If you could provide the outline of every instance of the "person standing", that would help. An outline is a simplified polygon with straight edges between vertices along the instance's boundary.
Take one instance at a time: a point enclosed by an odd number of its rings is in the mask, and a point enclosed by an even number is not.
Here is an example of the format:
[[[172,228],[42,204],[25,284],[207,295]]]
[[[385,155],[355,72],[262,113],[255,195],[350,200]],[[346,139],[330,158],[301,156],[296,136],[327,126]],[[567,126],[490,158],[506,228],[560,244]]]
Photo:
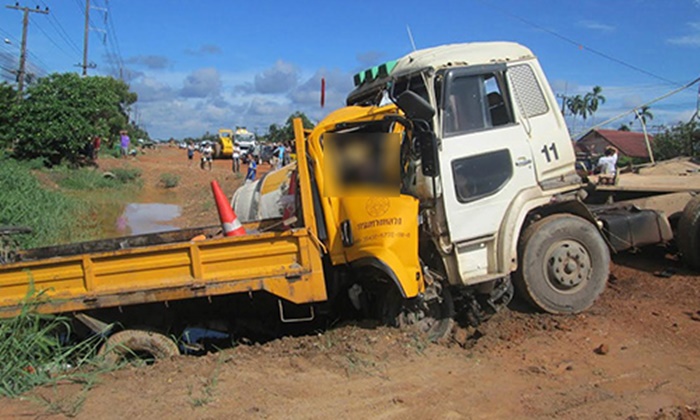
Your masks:
[[[95,136],[93,140],[92,156],[92,160],[95,161],[97,160],[101,145],[101,137],[99,136]]]
[[[251,181],[255,181],[257,170],[257,163],[255,158],[251,158],[248,167],[248,169],[246,177],[246,182]]]
[[[210,143],[207,143],[202,150],[202,160],[201,167],[203,170],[205,165],[208,165],[208,170],[211,171],[212,169],[213,149]]]
[[[192,165],[194,154],[195,148],[193,142],[190,141],[187,146],[187,154],[189,165],[190,166]]]
[[[233,173],[237,173],[236,174],[240,172],[240,157],[241,151],[240,147],[238,143],[234,143],[232,155],[232,167]]]
[[[124,158],[128,158],[128,152],[130,144],[130,139],[128,135],[126,130],[123,130],[119,132],[121,136],[120,138],[121,154]]]
[[[277,149],[277,156],[276,169],[281,169],[284,164],[285,156],[285,147],[283,143],[280,143]]]

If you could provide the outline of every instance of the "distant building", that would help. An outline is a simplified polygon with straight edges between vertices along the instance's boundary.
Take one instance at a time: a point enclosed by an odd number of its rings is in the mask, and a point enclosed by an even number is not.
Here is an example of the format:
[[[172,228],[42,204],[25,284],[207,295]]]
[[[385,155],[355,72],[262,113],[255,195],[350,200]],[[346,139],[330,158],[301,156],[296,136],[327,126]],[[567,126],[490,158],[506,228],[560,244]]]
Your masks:
[[[649,159],[649,155],[645,140],[643,133],[637,132],[600,129],[594,129],[585,134],[575,145],[576,151],[585,153],[592,156],[599,156],[604,154],[606,148],[611,146],[617,149],[620,156],[625,156],[635,158]],[[649,142],[653,143],[653,136],[649,135]]]

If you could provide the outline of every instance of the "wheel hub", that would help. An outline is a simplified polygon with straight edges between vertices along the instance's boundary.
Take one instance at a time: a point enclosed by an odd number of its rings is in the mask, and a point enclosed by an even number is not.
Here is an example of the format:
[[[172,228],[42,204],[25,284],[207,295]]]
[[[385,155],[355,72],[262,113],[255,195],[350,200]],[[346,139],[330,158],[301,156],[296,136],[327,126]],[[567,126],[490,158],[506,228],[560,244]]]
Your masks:
[[[546,261],[548,278],[550,284],[559,289],[564,290],[575,288],[590,278],[591,270],[591,263],[589,254],[585,248],[578,242],[570,240],[558,242],[551,247],[548,253]]]

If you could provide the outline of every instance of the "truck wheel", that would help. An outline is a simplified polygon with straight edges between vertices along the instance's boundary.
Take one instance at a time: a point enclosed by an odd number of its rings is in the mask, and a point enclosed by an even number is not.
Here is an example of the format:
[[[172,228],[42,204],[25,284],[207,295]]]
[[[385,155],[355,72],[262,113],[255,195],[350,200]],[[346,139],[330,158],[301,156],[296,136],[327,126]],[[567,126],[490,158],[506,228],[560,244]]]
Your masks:
[[[416,298],[408,300],[403,297],[396,287],[390,287],[385,298],[382,310],[382,322],[387,325],[400,328],[413,330],[425,335],[429,341],[436,342],[443,340],[451,334],[454,324],[454,303],[448,288],[438,284],[431,285],[434,291],[426,290],[425,296],[432,295],[429,300]]]
[[[108,366],[114,366],[123,361],[133,357],[159,359],[166,359],[180,354],[177,344],[171,339],[160,333],[142,330],[124,330],[111,335],[101,347],[97,354],[103,358],[103,363]]]
[[[514,278],[516,287],[520,295],[536,307],[549,313],[562,314],[578,313],[590,307],[604,289],[609,275],[610,256],[608,248],[601,234],[593,224],[577,216],[566,214],[559,214],[544,218],[527,227],[520,239],[519,254],[519,268]]]
[[[214,150],[213,157],[216,158],[221,158],[222,148],[221,144],[219,143],[215,143],[214,146]]]
[[[695,197],[687,203],[678,221],[678,225],[676,233],[676,241],[678,248],[682,255],[684,261],[687,265],[696,270],[700,270],[700,197]]]

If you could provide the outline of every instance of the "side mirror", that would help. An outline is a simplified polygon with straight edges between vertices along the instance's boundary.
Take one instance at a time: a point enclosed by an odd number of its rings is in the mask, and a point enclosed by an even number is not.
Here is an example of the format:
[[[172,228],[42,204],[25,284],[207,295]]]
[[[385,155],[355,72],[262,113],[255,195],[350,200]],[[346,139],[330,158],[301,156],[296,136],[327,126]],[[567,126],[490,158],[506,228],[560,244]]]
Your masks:
[[[435,177],[440,174],[438,161],[437,144],[437,140],[435,134],[431,131],[416,131],[416,140],[421,159],[421,170],[423,175],[429,177]]]
[[[418,119],[428,121],[435,115],[435,110],[429,102],[414,92],[407,89],[396,98],[396,104],[406,115],[410,119]]]

